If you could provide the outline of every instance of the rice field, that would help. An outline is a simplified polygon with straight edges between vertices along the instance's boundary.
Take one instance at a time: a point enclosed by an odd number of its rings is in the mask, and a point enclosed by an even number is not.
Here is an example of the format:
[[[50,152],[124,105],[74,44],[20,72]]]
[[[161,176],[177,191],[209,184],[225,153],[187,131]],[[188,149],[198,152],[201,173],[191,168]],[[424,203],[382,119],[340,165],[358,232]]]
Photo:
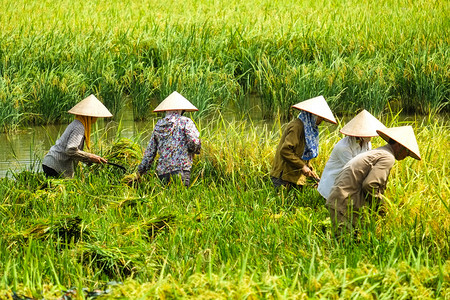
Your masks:
[[[450,299],[450,283],[449,121],[450,65],[449,44],[450,2],[426,0],[343,1],[191,1],[103,1],[52,1],[0,0],[0,128],[12,134],[23,126],[66,123],[73,117],[65,112],[93,92],[115,116],[114,121],[120,123],[120,111],[131,105],[135,121],[148,120],[148,129],[129,139],[106,128],[97,128],[92,137],[93,151],[127,168],[127,173],[113,166],[79,165],[72,180],[48,180],[33,167],[0,179],[0,299],[90,299],[94,298],[121,299],[183,298],[198,299],[308,299]],[[275,190],[269,180],[270,164],[284,126],[294,113],[290,105],[323,94],[341,123],[361,107],[370,111],[388,126],[413,125],[423,160],[404,159],[393,166],[385,195],[389,201],[386,218],[371,216],[358,240],[335,241],[331,236],[329,215],[322,198],[312,186],[300,191]],[[177,183],[164,187],[153,173],[148,175],[140,185],[129,187],[126,178],[135,171],[156,119],[151,109],[175,89],[200,109],[191,115],[202,135],[202,154],[196,157],[189,190]],[[320,156],[312,162],[320,175],[335,143],[340,139],[339,126],[321,125]],[[379,138],[373,139],[374,148],[385,143]],[[35,153],[34,158],[43,157],[44,153]],[[31,163],[39,166],[39,158]]]
[[[13,294],[34,299],[57,299],[77,290],[79,299],[91,295],[81,290],[102,292],[107,299],[185,298],[222,299],[288,298],[423,299],[447,299],[450,295],[450,222],[448,169],[449,135],[449,122],[433,116],[424,119],[407,121],[414,127],[423,159],[419,161],[409,158],[394,164],[386,193],[389,203],[386,217],[371,216],[358,241],[349,240],[339,243],[331,237],[329,216],[323,199],[312,186],[300,191],[275,190],[268,176],[270,166],[284,123],[256,123],[246,120],[228,120],[220,117],[212,121],[197,121],[203,141],[203,152],[197,157],[192,172],[192,186],[187,190],[178,181],[165,188],[151,171],[139,185],[131,187],[126,184],[126,177],[134,171],[142,156],[142,145],[149,139],[145,134],[133,140],[116,135],[114,142],[105,144],[108,134],[102,131],[94,133],[94,153],[101,153],[111,161],[127,166],[128,172],[109,166],[79,165],[74,179],[46,180],[42,173],[22,171],[0,181],[0,231],[0,299],[9,299]],[[333,146],[341,137],[335,126],[321,126],[320,156],[313,161],[320,173]],[[383,121],[391,126],[406,124],[395,116],[387,116]],[[374,148],[385,143],[380,138],[374,138]]]
[[[319,95],[324,95],[336,113],[352,113],[360,107],[377,114],[390,110],[425,114],[448,110],[450,87],[450,60],[449,49],[450,5],[448,1],[419,0],[415,1],[398,0],[370,1],[269,1],[265,0],[239,1],[121,1],[54,1],[1,0],[0,65],[0,125],[5,131],[32,124],[46,124],[68,121],[65,111],[92,92],[116,115],[127,102],[132,104],[136,120],[148,119],[153,106],[176,89],[200,108],[201,115],[209,115],[219,110],[245,114],[255,106],[260,109],[260,117],[271,119],[280,115],[285,120],[289,119],[289,105]]]

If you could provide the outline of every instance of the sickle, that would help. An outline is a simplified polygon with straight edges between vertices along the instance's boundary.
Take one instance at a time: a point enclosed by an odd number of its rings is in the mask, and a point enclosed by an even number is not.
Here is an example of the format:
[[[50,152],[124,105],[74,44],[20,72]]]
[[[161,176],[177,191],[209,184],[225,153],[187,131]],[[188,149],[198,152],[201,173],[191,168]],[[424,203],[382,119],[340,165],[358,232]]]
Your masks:
[[[127,171],[125,167],[121,165],[115,163],[109,162],[106,163],[109,165],[111,165],[119,168],[126,172]]]

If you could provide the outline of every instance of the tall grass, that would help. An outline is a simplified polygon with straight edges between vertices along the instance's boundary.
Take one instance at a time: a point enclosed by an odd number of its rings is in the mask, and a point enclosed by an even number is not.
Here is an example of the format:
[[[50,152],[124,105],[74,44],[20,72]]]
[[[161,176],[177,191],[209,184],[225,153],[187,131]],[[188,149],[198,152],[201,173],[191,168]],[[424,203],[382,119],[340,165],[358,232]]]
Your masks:
[[[89,1],[38,2],[2,0],[0,44],[0,126],[8,128],[28,124],[42,124],[64,121],[66,110],[90,93],[96,94],[115,115],[129,98],[132,102],[136,119],[147,119],[156,104],[175,89],[183,93],[206,114],[221,109],[247,112],[249,99],[258,99],[261,117],[270,118],[280,114],[287,120],[289,105],[319,94],[325,95],[336,113],[350,112],[363,107],[377,113],[385,112],[390,104],[411,113],[448,112],[449,89],[449,1],[418,1],[386,0],[376,5],[370,1],[287,1],[276,2],[257,0],[244,3],[240,1],[213,2],[209,1],[168,1],[163,5],[148,1]]]
[[[111,287],[110,297],[134,299],[151,297],[218,298],[419,298],[446,298],[450,291],[449,281],[450,267],[448,162],[449,134],[448,121],[431,116],[423,121],[400,121],[397,114],[382,119],[391,126],[410,124],[414,127],[423,159],[420,163],[410,158],[394,163],[385,195],[390,204],[385,218],[372,216],[364,228],[359,242],[337,243],[331,236],[328,212],[320,195],[311,187],[298,191],[274,190],[268,176],[270,166],[284,123],[279,120],[270,125],[244,120],[230,120],[226,118],[198,122],[203,142],[202,154],[196,158],[192,174],[192,185],[188,190],[178,181],[165,188],[151,171],[139,186],[131,187],[124,184],[122,171],[106,166],[78,166],[74,180],[46,180],[42,174],[25,171],[0,180],[0,230],[0,288],[2,295],[10,295],[13,291],[37,298],[61,298],[61,290],[87,288],[91,290],[113,280],[123,282],[119,287]],[[105,155],[113,155],[118,163],[122,157],[132,173],[141,153],[131,145],[145,145],[149,137],[142,136],[127,142],[116,133],[116,143],[104,144],[105,136],[100,133],[94,135],[94,150]],[[322,126],[320,134],[320,155],[312,162],[320,173],[334,144],[341,138],[334,126]],[[384,144],[379,137],[373,140],[375,147]]]

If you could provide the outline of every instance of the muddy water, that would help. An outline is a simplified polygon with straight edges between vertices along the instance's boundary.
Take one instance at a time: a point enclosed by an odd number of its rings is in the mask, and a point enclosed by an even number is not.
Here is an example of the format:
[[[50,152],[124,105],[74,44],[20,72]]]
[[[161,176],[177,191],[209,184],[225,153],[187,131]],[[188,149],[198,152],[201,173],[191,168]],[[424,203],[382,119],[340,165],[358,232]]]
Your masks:
[[[44,153],[44,149],[48,150],[51,145],[51,140],[50,136],[56,137],[59,131],[61,126],[49,126],[45,127],[39,127],[27,128],[20,131],[9,134],[3,133],[0,134],[0,177],[6,177],[11,171],[15,171],[35,169],[33,166],[39,153]]]

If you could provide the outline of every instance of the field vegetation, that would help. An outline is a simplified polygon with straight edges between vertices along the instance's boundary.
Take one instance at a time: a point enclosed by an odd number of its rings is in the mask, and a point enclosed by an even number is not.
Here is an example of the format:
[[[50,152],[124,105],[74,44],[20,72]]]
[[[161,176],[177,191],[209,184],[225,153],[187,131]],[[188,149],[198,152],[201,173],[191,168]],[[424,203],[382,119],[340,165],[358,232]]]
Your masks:
[[[116,115],[128,101],[133,105],[135,120],[146,119],[155,105],[174,90],[178,90],[195,104],[203,115],[222,110],[245,113],[257,105],[263,118],[278,116],[287,119],[290,105],[320,94],[324,95],[336,113],[352,112],[362,107],[376,114],[386,112],[388,106],[410,113],[448,112],[450,88],[450,60],[449,49],[450,5],[448,1],[419,0],[415,1],[398,0],[370,1],[345,0],[341,1],[270,1],[266,0],[238,1],[147,1],[53,1],[1,0],[0,65],[0,126],[7,129],[29,124],[44,124],[67,121],[66,110],[92,92]]]
[[[93,152],[127,167],[127,173],[113,166],[79,165],[74,178],[47,180],[34,166],[0,179],[0,299],[27,299],[90,298],[104,292],[109,299],[183,298],[202,299],[282,298],[365,299],[450,299],[450,250],[449,131],[450,57],[449,52],[450,2],[429,0],[253,1],[116,1],[52,1],[0,0],[0,131],[12,131],[26,125],[66,123],[74,117],[65,112],[92,92],[114,113],[119,131],[98,124],[93,136]],[[394,164],[387,189],[388,208],[386,217],[370,216],[358,239],[333,240],[327,211],[313,184],[300,191],[274,190],[269,177],[270,165],[284,125],[297,111],[288,108],[294,103],[323,94],[341,123],[361,107],[371,111],[387,126],[413,125],[423,160],[408,159]],[[127,186],[125,177],[135,171],[156,119],[151,109],[175,89],[200,108],[192,115],[202,135],[202,154],[196,157],[189,190],[177,181],[165,188],[151,171],[139,185]],[[341,138],[338,125],[321,125],[320,155],[312,162],[320,175],[335,143]],[[126,139],[120,131],[120,112],[128,105],[132,107],[135,120],[148,120],[148,130]],[[373,139],[374,148],[385,143],[379,138]],[[35,153],[35,166],[45,153]]]
[[[1,179],[0,192],[3,196],[0,206],[0,297],[14,293],[38,299],[55,299],[70,290],[107,290],[109,299],[182,298],[226,299],[267,298],[444,299],[450,297],[450,213],[448,172],[449,132],[448,121],[431,118],[407,122],[414,126],[423,160],[419,162],[410,158],[397,162],[392,170],[386,194],[389,203],[386,217],[371,216],[358,239],[339,242],[332,238],[328,213],[323,200],[312,186],[299,191],[274,190],[268,176],[271,161],[283,126],[281,122],[258,124],[245,120],[228,121],[224,119],[197,122],[203,139],[203,150],[194,163],[191,188],[186,189],[178,181],[164,188],[152,170],[139,185],[131,187],[125,184],[127,175],[134,171],[142,156],[142,142],[148,140],[145,135],[136,140],[124,139],[117,133],[113,143],[104,144],[109,134],[101,131],[94,134],[95,151],[128,168],[128,172],[109,166],[79,166],[73,180],[46,180],[41,173],[26,171]],[[320,156],[313,162],[317,169],[322,170],[332,147],[341,137],[334,126],[321,126]],[[395,117],[382,120],[390,126],[404,124]],[[373,141],[375,147],[385,144],[379,137]]]

